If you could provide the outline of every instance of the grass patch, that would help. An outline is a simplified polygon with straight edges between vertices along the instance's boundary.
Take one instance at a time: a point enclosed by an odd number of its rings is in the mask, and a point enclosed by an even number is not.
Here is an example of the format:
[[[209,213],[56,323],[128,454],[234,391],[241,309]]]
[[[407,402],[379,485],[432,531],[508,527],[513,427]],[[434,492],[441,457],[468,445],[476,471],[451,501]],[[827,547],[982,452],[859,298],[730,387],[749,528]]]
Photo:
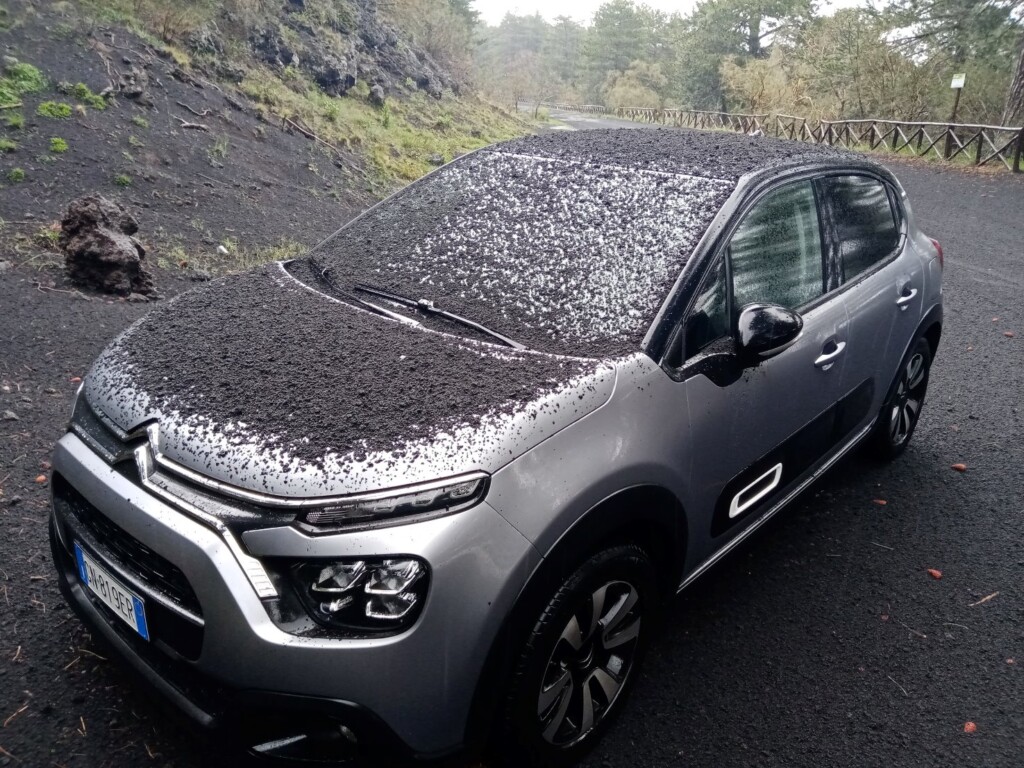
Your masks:
[[[49,149],[51,153],[58,154],[62,154],[68,151],[69,145],[65,139],[58,137],[52,137],[49,142]]]
[[[20,130],[24,127],[25,121],[23,114],[15,112],[7,115],[4,121],[7,128],[15,130]]]
[[[7,179],[13,183],[19,183],[25,181],[26,177],[25,171],[22,168],[16,167],[10,170],[7,174]]]
[[[47,88],[47,80],[40,70],[33,65],[23,62],[19,62],[5,65],[2,78],[0,76],[0,105],[5,105],[16,103],[23,94],[39,92]]]
[[[226,158],[230,147],[228,137],[223,135],[214,140],[214,144],[208,149],[207,154],[209,159],[212,163]]]
[[[64,102],[46,101],[39,104],[36,111],[36,114],[43,117],[58,119],[66,119],[70,117],[72,113],[72,107]]]
[[[244,271],[269,262],[290,260],[303,255],[308,249],[307,245],[285,238],[274,244],[254,246],[240,244],[232,237],[221,243],[228,251],[227,255],[220,254],[214,249],[174,246],[162,258],[158,256],[158,262],[163,266],[173,265],[181,269],[204,273],[215,276]]]
[[[133,124],[139,127],[144,128],[149,128],[149,124],[148,120],[144,117],[140,115],[134,115],[131,120]]]
[[[122,188],[130,187],[133,181],[132,177],[126,174],[119,174],[114,176],[113,180],[114,184]]]
[[[146,145],[139,139],[133,135],[129,135],[127,141],[130,146],[136,148],[142,148]]]
[[[72,96],[78,101],[96,110],[105,110],[108,105],[105,98],[92,92],[86,84],[79,82],[72,87]]]
[[[284,118],[301,120],[320,137],[342,150],[349,149],[361,154],[370,164],[369,183],[372,193],[384,194],[421,176],[432,169],[430,158],[434,155],[451,158],[495,141],[522,135],[527,132],[527,125],[503,110],[472,98],[437,100],[419,91],[405,99],[388,101],[384,108],[376,108],[352,89],[353,95],[340,98],[329,97],[305,79],[294,79],[286,85],[266,70],[256,70],[243,81],[240,88],[265,112]]]
[[[18,146],[17,142],[7,138],[0,138],[0,153],[10,153],[15,151]]]

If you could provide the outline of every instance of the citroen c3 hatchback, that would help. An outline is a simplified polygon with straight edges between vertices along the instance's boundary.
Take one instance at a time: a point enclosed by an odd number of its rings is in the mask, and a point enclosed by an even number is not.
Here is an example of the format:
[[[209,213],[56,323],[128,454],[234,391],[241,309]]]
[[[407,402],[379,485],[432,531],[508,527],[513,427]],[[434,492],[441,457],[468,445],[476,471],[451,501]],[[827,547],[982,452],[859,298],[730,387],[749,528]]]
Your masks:
[[[706,571],[860,442],[884,460],[904,451],[918,421],[942,324],[942,250],[917,227],[906,195],[892,173],[857,154],[765,138],[693,131],[582,132],[520,139],[464,155],[366,212],[301,258],[215,281],[163,304],[112,342],[88,373],[54,457],[52,547],[64,594],[86,623],[167,699],[202,725],[229,733],[257,754],[313,760],[444,758],[490,743],[512,765],[562,765],[576,760],[610,723],[636,675],[658,606]]]

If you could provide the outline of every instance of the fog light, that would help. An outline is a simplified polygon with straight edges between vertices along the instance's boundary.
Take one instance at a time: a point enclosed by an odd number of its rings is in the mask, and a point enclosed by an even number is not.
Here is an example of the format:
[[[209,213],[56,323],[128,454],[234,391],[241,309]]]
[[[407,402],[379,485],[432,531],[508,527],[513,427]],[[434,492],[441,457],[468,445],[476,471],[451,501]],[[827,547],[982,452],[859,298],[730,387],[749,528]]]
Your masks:
[[[336,614],[354,602],[354,599],[351,595],[328,602],[324,602],[320,604],[320,609],[323,613],[331,615]]]
[[[372,596],[366,605],[366,617],[382,620],[399,620],[405,617],[417,602],[417,595],[406,592],[400,594],[392,595]]]
[[[352,563],[346,562],[334,563],[323,568],[312,585],[313,592],[322,593],[341,593],[349,590],[361,579],[366,570],[365,561],[357,561]]]
[[[373,570],[365,587],[365,591],[370,594],[381,595],[397,595],[407,590],[423,575],[423,571],[418,562],[414,560],[384,560],[382,566]]]

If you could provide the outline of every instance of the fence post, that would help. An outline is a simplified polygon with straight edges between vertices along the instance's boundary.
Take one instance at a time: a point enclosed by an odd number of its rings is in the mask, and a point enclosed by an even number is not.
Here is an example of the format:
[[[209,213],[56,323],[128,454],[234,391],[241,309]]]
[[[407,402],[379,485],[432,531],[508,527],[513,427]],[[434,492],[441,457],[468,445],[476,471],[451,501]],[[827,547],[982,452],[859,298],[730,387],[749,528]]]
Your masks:
[[[1024,154],[1024,127],[1022,127],[1017,136],[1015,144],[1012,167],[1012,171],[1015,173],[1021,173],[1021,164],[1022,154]]]

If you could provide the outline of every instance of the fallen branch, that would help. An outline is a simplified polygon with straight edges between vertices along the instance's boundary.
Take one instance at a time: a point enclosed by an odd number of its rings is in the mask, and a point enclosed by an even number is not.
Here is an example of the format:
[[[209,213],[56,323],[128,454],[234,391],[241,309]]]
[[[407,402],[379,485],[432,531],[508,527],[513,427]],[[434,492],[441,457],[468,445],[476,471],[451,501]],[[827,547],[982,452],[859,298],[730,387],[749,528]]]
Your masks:
[[[12,109],[22,107],[24,103],[20,102],[15,102],[15,103],[0,105],[0,110]]]
[[[203,124],[189,122],[177,116],[172,116],[180,122],[180,128],[185,129],[200,130],[206,132],[210,131],[209,127]]]
[[[305,136],[329,148],[340,156],[342,154],[340,149],[320,137],[310,130],[301,126],[295,122],[288,118],[283,118],[285,122]]]
[[[904,687],[897,682],[891,675],[887,675],[888,679],[892,682],[903,692],[904,696],[908,697],[909,695]]]
[[[177,105],[187,110],[193,114],[199,117],[205,117],[211,114],[211,109],[205,109],[201,112],[197,111],[186,104],[182,102],[178,101]]]

